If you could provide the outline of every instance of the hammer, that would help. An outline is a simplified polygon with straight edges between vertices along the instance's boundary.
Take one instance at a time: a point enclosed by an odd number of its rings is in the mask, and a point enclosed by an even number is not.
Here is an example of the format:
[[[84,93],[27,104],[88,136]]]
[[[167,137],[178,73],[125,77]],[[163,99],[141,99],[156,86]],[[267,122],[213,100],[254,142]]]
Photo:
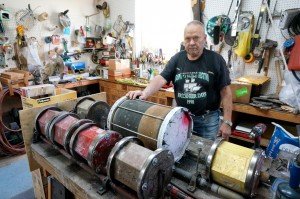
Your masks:
[[[277,47],[278,45],[277,41],[269,40],[271,39],[266,39],[265,43],[262,44],[262,47],[264,50],[262,58],[259,64],[259,67],[257,73],[260,73],[261,70],[263,65],[264,65],[264,75],[266,76],[268,75],[268,71],[270,59],[270,50],[273,48]]]

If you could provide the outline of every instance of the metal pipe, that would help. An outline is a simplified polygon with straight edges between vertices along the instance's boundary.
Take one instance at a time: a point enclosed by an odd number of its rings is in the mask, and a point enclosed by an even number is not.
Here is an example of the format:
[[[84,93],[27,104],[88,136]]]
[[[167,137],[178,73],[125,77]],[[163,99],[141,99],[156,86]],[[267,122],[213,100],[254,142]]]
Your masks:
[[[130,132],[138,135],[149,139],[153,140],[157,142],[157,139],[152,138],[150,137],[137,132],[124,127],[114,123],[110,123],[115,126],[123,129]]]
[[[230,199],[244,199],[244,197],[239,194],[224,187],[218,185],[214,183],[208,183],[204,178],[198,177],[196,182],[198,187],[205,186],[209,187],[211,190],[212,191],[216,193],[225,198]],[[190,182],[192,175],[191,173],[177,167],[176,166],[173,172],[174,176],[178,177],[187,182]]]
[[[57,150],[63,155],[69,159],[75,162],[83,169],[92,175],[98,176],[97,177],[101,180],[99,181],[103,184],[107,177],[101,174],[98,174],[84,163],[77,160],[69,154],[64,150],[54,145],[48,140],[42,136],[41,135],[41,139],[46,143],[52,146]],[[109,182],[109,187],[114,191],[120,194],[126,198],[129,199],[137,199],[137,195],[124,188],[118,186],[111,182]]]
[[[171,197],[177,199],[191,199],[193,198],[187,195],[175,186],[171,184],[168,184],[167,186],[167,190]]]
[[[126,108],[127,107],[120,106],[118,107],[129,111],[130,111],[143,115],[145,115],[149,117],[150,117],[164,121],[165,118],[163,118],[152,115],[138,111]]]

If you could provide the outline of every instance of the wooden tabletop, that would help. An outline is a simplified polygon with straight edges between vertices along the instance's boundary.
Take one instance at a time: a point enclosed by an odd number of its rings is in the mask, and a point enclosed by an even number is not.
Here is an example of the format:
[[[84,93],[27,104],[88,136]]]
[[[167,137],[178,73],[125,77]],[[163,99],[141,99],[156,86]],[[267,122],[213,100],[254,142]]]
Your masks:
[[[94,176],[83,169],[73,161],[69,159],[64,156],[50,145],[42,142],[36,144],[32,144],[31,147],[34,159],[55,178],[59,181],[77,197],[75,198],[89,199],[96,198],[94,199],[125,198],[112,192],[108,192],[103,195],[99,195],[97,191],[101,185],[99,180]],[[217,194],[212,192],[208,189],[204,187],[195,189],[197,190],[193,193],[187,192],[188,183],[185,182],[173,176],[171,183],[176,186],[182,190],[195,198],[223,199]],[[193,159],[186,155],[175,165],[179,168],[181,168],[191,173],[195,173],[196,163]],[[264,199],[272,197],[269,187],[260,186],[258,190],[258,194],[256,198]],[[189,145],[188,149],[191,153],[195,153],[200,138],[196,136],[192,136],[192,139]],[[209,146],[204,146],[204,150],[209,149]]]

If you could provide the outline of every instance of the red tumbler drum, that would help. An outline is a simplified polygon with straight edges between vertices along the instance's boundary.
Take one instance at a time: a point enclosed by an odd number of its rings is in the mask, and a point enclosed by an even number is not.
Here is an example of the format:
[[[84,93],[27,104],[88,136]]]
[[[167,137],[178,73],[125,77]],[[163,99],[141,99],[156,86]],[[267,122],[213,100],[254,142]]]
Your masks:
[[[79,160],[83,160],[87,161],[88,165],[92,168],[98,173],[102,173],[106,174],[106,166],[107,160],[111,150],[114,146],[122,137],[119,133],[113,131],[109,131],[101,129],[94,123],[86,123],[79,127],[73,134],[70,141],[70,151],[73,157]]]
[[[49,126],[49,121],[51,121],[57,116],[61,113],[62,110],[56,107],[51,107],[44,109],[40,112],[37,115],[35,119],[35,128],[38,133],[41,134],[47,138],[49,138],[48,130]]]
[[[70,140],[69,130],[73,125],[79,121],[79,116],[73,113],[63,111],[61,114],[52,121],[49,127],[49,138],[51,142],[55,145],[62,146],[64,147],[68,141],[69,140]]]

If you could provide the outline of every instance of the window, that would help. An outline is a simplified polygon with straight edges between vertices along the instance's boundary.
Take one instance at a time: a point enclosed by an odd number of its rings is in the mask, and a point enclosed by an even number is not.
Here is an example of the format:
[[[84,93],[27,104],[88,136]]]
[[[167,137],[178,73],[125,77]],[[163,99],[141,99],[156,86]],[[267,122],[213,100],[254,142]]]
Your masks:
[[[135,38],[136,46],[136,52],[138,53],[145,48],[153,50],[161,48],[167,59],[174,55],[180,48],[180,44],[183,40],[183,34],[184,28],[187,23],[192,20],[192,14],[191,1],[183,0],[136,0],[136,11],[135,15],[136,23],[136,34]]]

